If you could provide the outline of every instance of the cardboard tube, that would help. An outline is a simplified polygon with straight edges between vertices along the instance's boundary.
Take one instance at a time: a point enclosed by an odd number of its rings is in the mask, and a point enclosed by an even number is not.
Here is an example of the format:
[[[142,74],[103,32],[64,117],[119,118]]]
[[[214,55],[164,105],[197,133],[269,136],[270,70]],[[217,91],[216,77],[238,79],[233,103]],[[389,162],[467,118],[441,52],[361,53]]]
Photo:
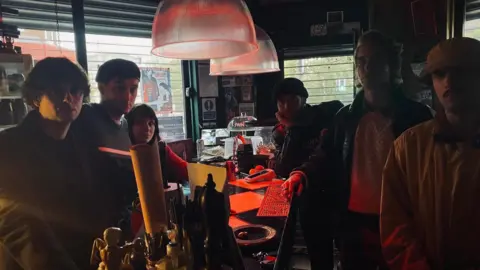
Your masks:
[[[137,185],[146,233],[154,234],[155,233],[166,232],[168,225],[168,220],[166,208],[165,197],[158,145],[156,141],[151,145],[145,144],[135,145],[130,148],[131,156]]]

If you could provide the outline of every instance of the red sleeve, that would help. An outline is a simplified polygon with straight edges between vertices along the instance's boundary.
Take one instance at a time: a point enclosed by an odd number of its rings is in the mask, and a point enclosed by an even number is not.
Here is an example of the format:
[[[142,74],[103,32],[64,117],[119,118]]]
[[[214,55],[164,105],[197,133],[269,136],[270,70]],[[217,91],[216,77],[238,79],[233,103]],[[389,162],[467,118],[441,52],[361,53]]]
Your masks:
[[[284,136],[286,135],[286,127],[282,124],[278,124],[273,128],[273,132],[276,132],[281,135]]]
[[[188,176],[187,165],[188,163],[174,153],[169,146],[166,145],[165,148],[166,163],[169,173],[170,171],[169,180],[179,183],[186,181],[188,181]]]

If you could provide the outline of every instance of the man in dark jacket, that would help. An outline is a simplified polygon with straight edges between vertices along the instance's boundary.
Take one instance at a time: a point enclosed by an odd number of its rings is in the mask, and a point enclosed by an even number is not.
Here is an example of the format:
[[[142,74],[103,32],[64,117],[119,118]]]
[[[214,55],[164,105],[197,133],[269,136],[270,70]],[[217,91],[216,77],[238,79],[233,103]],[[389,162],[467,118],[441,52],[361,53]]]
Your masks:
[[[80,67],[65,58],[46,58],[36,64],[28,76],[24,85],[24,99],[33,109],[19,126],[0,132],[0,170],[2,174],[0,181],[0,270],[33,269],[39,270],[64,269],[89,269],[89,260],[93,240],[102,235],[103,229],[112,225],[110,217],[111,211],[108,184],[103,176],[97,174],[104,171],[94,167],[96,163],[81,141],[71,132],[70,125],[81,113],[83,96],[88,96],[90,90],[87,75]]]
[[[274,127],[272,136],[276,147],[275,157],[276,161],[275,169],[277,174],[282,177],[288,177],[292,170],[305,162],[321,139],[321,131],[331,125],[334,116],[343,105],[340,101],[325,102],[319,105],[313,106],[306,103],[308,97],[308,93],[302,82],[295,78],[286,78],[276,85],[274,92],[274,98],[277,104],[278,111],[276,116],[279,123]]]
[[[306,162],[322,139],[322,130],[327,129],[332,123],[334,115],[343,105],[340,101],[327,102],[314,106],[306,104],[308,93],[302,82],[294,78],[287,78],[277,84],[274,90],[274,97],[277,103],[278,111],[276,115],[280,123],[275,126],[273,136],[276,146],[276,172],[279,176],[288,177],[293,169]],[[299,201],[299,208],[300,222],[307,247],[312,269],[333,269],[333,239],[329,224],[329,219],[327,212],[322,212],[322,219],[310,214],[315,210],[319,211],[323,210],[318,207],[321,203],[317,200],[321,190],[310,189],[302,195]]]
[[[393,40],[376,31],[370,31],[361,37],[355,52],[356,71],[363,90],[358,93],[352,104],[341,109],[335,117],[334,126],[327,134],[324,142],[310,159],[295,170],[284,184],[287,197],[300,186],[305,185],[307,190],[311,188],[327,190],[336,198],[330,203],[337,208],[340,222],[338,228],[342,265],[342,269],[385,269],[386,265],[381,252],[379,232],[379,219],[382,171],[393,140],[406,130],[431,118],[431,113],[426,106],[409,100],[402,94],[399,85],[401,81],[399,51]]]

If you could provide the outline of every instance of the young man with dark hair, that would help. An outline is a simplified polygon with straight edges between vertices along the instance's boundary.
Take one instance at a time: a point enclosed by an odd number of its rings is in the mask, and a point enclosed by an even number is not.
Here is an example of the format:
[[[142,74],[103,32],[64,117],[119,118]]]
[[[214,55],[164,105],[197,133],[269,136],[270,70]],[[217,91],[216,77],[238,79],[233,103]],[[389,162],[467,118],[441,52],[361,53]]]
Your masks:
[[[101,96],[100,104],[93,103],[84,105],[78,120],[74,124],[72,128],[75,133],[87,142],[91,151],[99,151],[103,157],[101,167],[106,171],[110,172],[109,179],[115,179],[115,184],[111,185],[112,193],[116,194],[115,198],[118,211],[122,211],[121,223],[116,225],[122,228],[126,236],[130,231],[130,213],[129,208],[137,195],[137,190],[131,160],[128,154],[131,144],[127,122],[124,115],[130,111],[134,104],[136,98],[141,75],[140,70],[136,64],[130,61],[122,59],[114,59],[106,62],[100,66],[96,76],[96,80]]]
[[[128,151],[131,144],[128,134],[128,129],[126,121],[123,117],[124,114],[128,113],[133,106],[136,98],[140,79],[140,71],[136,64],[130,61],[122,59],[114,59],[106,62],[100,66],[96,76],[96,80],[101,96],[101,100],[99,104],[85,104],[79,119],[75,125],[79,127],[79,131],[90,141],[93,146],[109,148],[117,150]]]
[[[102,171],[96,169],[94,160],[82,143],[71,131],[70,126],[81,112],[84,97],[89,95],[90,89],[86,73],[78,66],[65,58],[46,58],[36,64],[29,74],[23,86],[23,94],[27,104],[33,108],[19,126],[0,132],[0,170],[2,174],[0,181],[0,269],[88,269],[92,241],[101,234],[104,228],[111,225],[109,218],[110,211],[107,190],[103,183],[103,177],[96,174]]]
[[[386,269],[381,250],[379,228],[381,184],[381,174],[393,140],[407,129],[431,118],[431,114],[428,108],[421,104],[407,99],[401,91],[400,85],[401,81],[400,72],[401,67],[400,52],[393,40],[376,31],[370,31],[360,37],[355,53],[355,67],[358,79],[362,87],[351,105],[346,106],[339,111],[334,120],[334,126],[327,134],[324,142],[311,157],[309,161],[298,167],[284,184],[285,194],[289,197],[299,186],[306,185],[307,190],[314,187],[333,191],[335,200],[331,204],[335,206],[339,219],[339,224],[334,225],[337,229],[343,269]]]
[[[380,221],[383,252],[390,269],[394,270],[399,269],[480,269],[480,217],[478,209],[480,202],[480,41],[469,38],[456,38],[442,42],[433,48],[428,55],[422,78],[431,83],[442,107],[431,121],[426,122],[407,131],[395,141],[384,168]]]
[[[274,87],[274,96],[278,110],[276,116],[279,122],[274,128],[273,136],[276,146],[276,173],[283,177],[288,177],[292,170],[307,161],[309,157],[322,139],[322,130],[327,129],[332,123],[335,113],[344,105],[339,101],[326,102],[315,106],[307,105],[308,92],[301,81],[295,78],[285,78]],[[333,237],[329,223],[325,222],[330,220],[329,213],[326,208],[318,207],[320,190],[310,189],[301,196],[299,203],[300,222],[307,247],[312,269],[333,269]],[[321,217],[312,215],[313,210],[319,212]]]

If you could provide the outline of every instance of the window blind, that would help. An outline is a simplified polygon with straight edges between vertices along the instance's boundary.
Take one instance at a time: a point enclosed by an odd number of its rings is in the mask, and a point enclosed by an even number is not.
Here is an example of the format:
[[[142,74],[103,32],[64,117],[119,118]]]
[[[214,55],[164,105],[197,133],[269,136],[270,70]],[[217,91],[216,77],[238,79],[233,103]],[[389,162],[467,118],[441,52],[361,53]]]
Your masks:
[[[152,25],[157,6],[156,1],[146,1],[138,0],[134,1],[128,0],[84,0],[85,27],[87,34],[94,34],[145,38],[151,38]]]
[[[135,1],[119,0],[84,0],[84,8],[86,32],[92,34],[99,34],[146,38],[150,38],[153,19],[156,11],[157,3],[154,1],[143,1],[139,0]],[[56,31],[58,22],[58,30],[62,32],[73,32],[71,0],[2,0],[2,5],[19,10],[19,15],[5,15],[4,19],[6,23],[17,25],[20,28],[40,30]]]
[[[464,31],[463,36],[468,37],[475,38],[480,40],[480,0],[466,0],[465,4],[465,14]]]
[[[75,47],[73,31],[72,12],[70,0],[0,0],[3,6],[18,10],[18,15],[4,14],[4,23],[16,25],[20,31],[20,38],[15,40],[15,45],[21,47],[22,53],[32,55],[35,63],[47,57],[66,57],[74,61],[76,60]]]
[[[466,0],[466,13],[465,20],[468,21],[479,19],[480,19],[480,0]]]
[[[4,14],[4,20],[6,24],[14,24],[20,28],[37,30],[58,31],[73,32],[72,13],[70,0],[2,0],[2,5],[6,7],[17,9],[20,13],[17,15]]]
[[[285,78],[292,77],[297,78],[303,82],[309,94],[308,103],[313,105],[332,100],[339,100],[345,104],[349,104],[353,101],[354,95],[354,66],[353,55],[347,56],[316,57],[297,59],[284,61],[284,70]]]

